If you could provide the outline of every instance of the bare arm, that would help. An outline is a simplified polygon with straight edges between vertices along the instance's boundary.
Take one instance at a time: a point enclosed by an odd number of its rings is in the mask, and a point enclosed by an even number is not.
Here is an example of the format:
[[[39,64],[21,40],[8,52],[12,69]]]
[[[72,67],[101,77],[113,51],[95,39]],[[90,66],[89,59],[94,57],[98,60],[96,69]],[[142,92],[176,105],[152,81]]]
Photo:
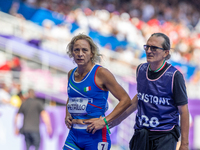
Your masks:
[[[109,128],[111,128],[117,125],[118,125],[131,114],[137,109],[138,99],[137,100],[137,95],[135,95],[131,101],[131,106],[128,107],[128,109],[125,109],[127,110],[118,117],[118,118],[113,121],[109,123]]]
[[[97,75],[97,79],[101,80],[101,82],[99,82],[100,86],[105,89],[111,92],[115,98],[119,100],[119,102],[118,104],[111,113],[107,116],[106,115],[106,119],[108,123],[113,121],[114,120],[128,108],[131,104],[131,100],[128,94],[127,93],[116,80],[114,76],[108,70],[104,68],[100,68],[98,73]]]
[[[46,126],[47,132],[50,136],[52,132],[52,128],[50,118],[48,113],[44,110],[41,112],[41,117],[44,122]]]
[[[72,124],[76,122],[72,122],[73,119],[71,115],[68,111],[67,106],[69,99],[69,97],[66,104],[66,110],[65,123],[68,129],[71,129]]]
[[[116,80],[114,76],[113,76],[111,72],[104,68],[99,68],[97,72],[95,80],[98,86],[104,90],[107,90],[111,92],[115,98],[119,100],[119,102],[112,112],[107,116],[106,117],[107,122],[109,123],[111,122],[120,116],[131,104],[131,100],[128,94],[127,93]],[[88,130],[91,131],[90,129],[93,129],[92,133],[93,133],[97,132],[95,131],[101,129],[105,126],[105,123],[102,117],[101,116],[98,120],[94,121],[88,121],[85,123],[90,123],[92,124],[88,125]]]
[[[7,104],[11,103],[10,102],[10,101],[3,99],[2,98],[2,103]]]
[[[178,106],[178,107],[180,115],[181,131],[181,145],[179,149],[180,150],[189,150],[189,143],[188,139],[189,133],[189,117],[188,104],[180,106]]]
[[[70,128],[71,130],[72,123],[72,119],[71,115],[68,111],[67,105],[69,101],[69,97],[67,100],[66,106],[66,110],[65,123],[69,130]],[[69,81],[69,80],[72,70],[70,70],[68,74],[68,83]]]
[[[15,134],[18,135],[19,133],[19,128],[17,126],[18,119],[19,117],[19,113],[18,113],[15,115],[14,122]]]

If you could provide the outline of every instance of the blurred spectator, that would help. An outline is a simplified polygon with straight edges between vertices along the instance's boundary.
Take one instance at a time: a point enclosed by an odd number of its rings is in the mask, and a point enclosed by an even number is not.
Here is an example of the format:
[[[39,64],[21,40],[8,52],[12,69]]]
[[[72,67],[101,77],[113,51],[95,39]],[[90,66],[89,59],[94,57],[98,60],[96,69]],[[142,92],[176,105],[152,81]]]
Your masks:
[[[198,62],[200,55],[196,55],[200,49],[199,44],[199,22],[200,12],[198,8],[200,4],[193,0],[189,1],[181,0],[176,1],[172,0],[167,1],[147,0],[139,1],[141,0],[133,0],[119,1],[115,0],[109,1],[101,1],[89,0],[80,1],[76,0],[72,1],[66,0],[52,0],[48,1],[44,0],[24,0],[25,4],[37,6],[37,8],[44,8],[52,11],[52,15],[62,19],[71,25],[69,28],[64,25],[58,25],[55,20],[47,17],[40,20],[43,27],[43,36],[42,40],[34,40],[34,38],[29,38],[28,42],[38,47],[46,48],[65,55],[64,44],[70,37],[69,31],[72,34],[82,33],[93,34],[92,38],[102,46],[116,51],[118,46],[122,47],[125,53],[131,45],[133,48],[132,55],[137,56],[136,58],[141,59],[144,53],[141,46],[152,33],[157,32],[162,32],[168,34],[171,40],[172,47],[176,53],[172,54],[172,61],[191,63],[199,68],[200,66]],[[16,17],[20,18],[17,13],[21,3],[14,2],[11,7],[9,13]],[[5,69],[8,68],[8,66],[4,66]],[[24,36],[21,33],[20,36]]]
[[[20,79],[20,75],[19,73],[21,70],[21,66],[20,59],[17,57],[13,57],[12,59],[7,61],[1,66],[0,67],[0,71],[12,71],[13,75],[13,80],[18,80]]]
[[[19,9],[20,5],[20,3],[16,1],[13,1],[11,7],[9,11],[10,14],[14,16],[16,15]]]
[[[15,107],[19,108],[24,100],[24,98],[22,92],[21,91],[17,94],[12,96],[10,102],[11,105]]]
[[[11,96],[9,92],[9,87],[5,84],[3,83],[1,88],[0,91],[0,105],[3,104],[9,104],[10,102]]]
[[[15,134],[19,135],[18,134],[20,133],[24,135],[25,137],[26,146],[26,150],[30,150],[28,149],[32,146],[36,147],[35,148],[35,150],[38,150],[40,145],[40,132],[39,128],[40,120],[40,115],[46,126],[47,132],[50,136],[52,132],[51,122],[50,124],[50,118],[48,114],[44,109],[44,107],[41,101],[37,100],[35,97],[35,93],[33,89],[29,89],[28,94],[29,94],[29,98],[24,101],[20,107],[17,114],[16,114],[14,122],[15,126]],[[18,129],[17,124],[20,112],[21,113],[24,115],[23,127],[19,130],[19,127]]]
[[[12,66],[12,62],[11,61],[7,61],[2,65],[0,67],[0,71],[10,71]]]
[[[21,65],[20,58],[15,56],[16,57],[14,57],[10,60],[6,61],[3,65],[0,66],[0,71],[3,71],[4,73],[11,72],[12,78],[12,82],[18,83],[20,82],[21,70],[22,70]]]
[[[13,82],[13,83],[10,90],[10,94],[13,95],[17,95],[20,91],[21,93],[21,84],[19,83]]]
[[[22,70],[21,65],[20,58],[19,57],[15,57],[11,60],[12,64],[11,70],[12,72],[12,77],[14,82],[20,82],[21,70]]]
[[[58,53],[64,54],[65,52],[66,45],[66,41],[69,41],[71,38],[71,34],[67,23],[63,23],[58,25],[55,25],[54,22],[48,19],[45,19],[42,24],[43,26],[43,34],[42,41],[39,41],[39,46],[41,46],[43,48],[56,51]],[[37,40],[31,41],[28,42],[33,44],[34,42],[37,47]],[[52,44],[49,44],[50,43]]]

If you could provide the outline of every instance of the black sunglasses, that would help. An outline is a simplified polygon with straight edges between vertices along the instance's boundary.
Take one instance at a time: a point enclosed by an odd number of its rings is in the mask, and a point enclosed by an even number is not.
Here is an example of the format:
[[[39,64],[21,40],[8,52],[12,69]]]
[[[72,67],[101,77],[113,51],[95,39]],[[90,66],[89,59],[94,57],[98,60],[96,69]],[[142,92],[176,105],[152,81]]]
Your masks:
[[[153,52],[154,52],[158,49],[164,50],[165,49],[155,46],[144,45],[144,50],[147,51],[148,51],[149,47],[151,48],[149,49]]]

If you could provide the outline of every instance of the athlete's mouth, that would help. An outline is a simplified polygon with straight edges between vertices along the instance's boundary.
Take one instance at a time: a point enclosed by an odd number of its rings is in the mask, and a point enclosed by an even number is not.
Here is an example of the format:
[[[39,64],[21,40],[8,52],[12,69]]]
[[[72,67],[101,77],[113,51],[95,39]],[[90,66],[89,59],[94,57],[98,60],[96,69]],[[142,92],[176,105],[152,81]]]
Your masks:
[[[148,55],[147,58],[152,58],[154,56]]]
[[[85,60],[83,59],[76,59],[79,61]]]

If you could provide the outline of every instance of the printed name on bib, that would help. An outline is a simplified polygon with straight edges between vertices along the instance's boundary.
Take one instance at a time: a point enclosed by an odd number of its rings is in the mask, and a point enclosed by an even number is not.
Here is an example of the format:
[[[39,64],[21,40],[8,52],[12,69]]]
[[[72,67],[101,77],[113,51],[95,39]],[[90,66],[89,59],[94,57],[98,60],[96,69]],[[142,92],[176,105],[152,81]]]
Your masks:
[[[160,97],[156,96],[143,93],[138,93],[138,100],[141,100],[147,103],[152,103],[158,105],[170,105],[169,101],[170,99],[171,98]]]
[[[73,114],[74,115],[83,115],[87,114],[87,113],[86,109],[89,101],[91,102],[94,100],[91,98],[83,98],[78,97],[74,98],[69,98],[69,101],[67,106],[69,113]]]

